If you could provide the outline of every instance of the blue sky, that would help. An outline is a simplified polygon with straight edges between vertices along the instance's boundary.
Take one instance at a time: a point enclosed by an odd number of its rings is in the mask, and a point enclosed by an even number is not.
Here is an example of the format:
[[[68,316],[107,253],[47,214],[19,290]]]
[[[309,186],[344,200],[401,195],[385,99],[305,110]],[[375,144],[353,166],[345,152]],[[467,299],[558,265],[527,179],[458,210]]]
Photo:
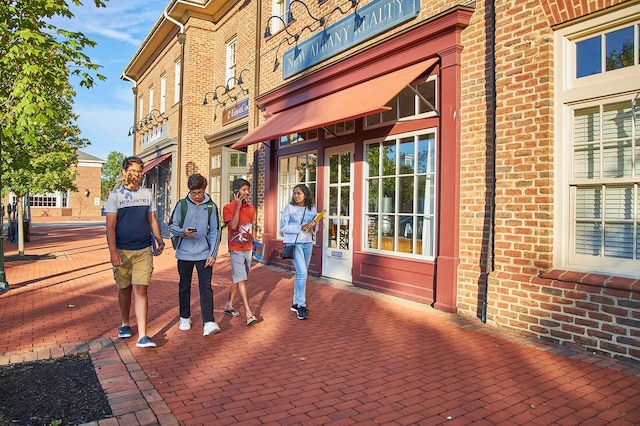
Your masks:
[[[107,81],[100,81],[90,90],[76,84],[76,96],[74,110],[80,116],[77,122],[82,132],[82,137],[89,139],[92,144],[82,149],[84,152],[105,160],[111,151],[117,151],[129,155],[133,153],[132,137],[128,137],[128,130],[133,124],[133,83],[119,79],[122,72],[146,35],[161,15],[170,0],[109,0],[106,8],[96,8],[93,0],[84,0],[84,4],[81,8],[71,7],[74,17],[70,20],[58,18],[52,22],[60,28],[75,31],[79,31],[97,43],[95,47],[85,52],[93,62],[103,66],[99,72],[107,77]]]

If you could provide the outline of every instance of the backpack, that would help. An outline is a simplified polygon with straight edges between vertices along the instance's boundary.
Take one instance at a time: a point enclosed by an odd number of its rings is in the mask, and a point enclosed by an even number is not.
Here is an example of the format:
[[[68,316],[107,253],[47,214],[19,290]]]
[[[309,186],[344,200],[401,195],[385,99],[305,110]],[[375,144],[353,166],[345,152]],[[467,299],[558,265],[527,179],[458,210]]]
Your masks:
[[[172,213],[172,219],[179,204],[181,208],[181,219],[179,223],[179,227],[182,228],[183,227],[186,214],[187,210],[187,201],[183,197],[175,207]],[[210,219],[214,207],[215,207],[219,223],[220,223],[220,218],[218,213],[217,206],[210,199],[207,203],[208,219]],[[177,250],[181,243],[182,237],[176,235],[172,235],[170,239],[174,250]],[[222,230],[227,226],[224,224],[219,228],[218,237],[218,244],[220,243]]]

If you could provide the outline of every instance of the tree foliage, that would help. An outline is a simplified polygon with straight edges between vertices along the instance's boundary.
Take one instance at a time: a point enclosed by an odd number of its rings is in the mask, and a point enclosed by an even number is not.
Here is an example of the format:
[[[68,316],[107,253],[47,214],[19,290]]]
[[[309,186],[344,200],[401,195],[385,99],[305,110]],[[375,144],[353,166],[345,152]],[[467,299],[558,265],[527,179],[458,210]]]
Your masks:
[[[107,199],[110,192],[116,185],[122,174],[122,164],[127,155],[115,151],[111,151],[108,155],[105,163],[102,168],[102,173],[101,177],[102,181],[101,186],[101,196],[103,200]]]
[[[622,45],[620,52],[614,50],[608,53],[606,57],[606,70],[608,71],[622,68],[632,66],[634,65],[634,56],[633,47],[634,45],[633,40],[625,40]]]
[[[92,87],[96,78],[104,80],[103,76],[96,73],[100,66],[93,64],[83,50],[96,44],[81,33],[68,31],[57,27],[50,23],[51,18],[58,16],[69,18],[73,16],[66,2],[46,0],[10,0],[0,2],[0,132],[1,152],[0,171],[3,195],[10,191],[22,196],[28,193],[43,193],[61,190],[73,189],[74,172],[68,168],[77,163],[77,151],[89,142],[79,137],[80,129],[74,124],[77,117],[72,110],[75,94],[69,78],[80,78],[79,86]],[[97,7],[104,7],[106,0],[94,0]],[[72,0],[75,5],[82,5],[82,0]]]

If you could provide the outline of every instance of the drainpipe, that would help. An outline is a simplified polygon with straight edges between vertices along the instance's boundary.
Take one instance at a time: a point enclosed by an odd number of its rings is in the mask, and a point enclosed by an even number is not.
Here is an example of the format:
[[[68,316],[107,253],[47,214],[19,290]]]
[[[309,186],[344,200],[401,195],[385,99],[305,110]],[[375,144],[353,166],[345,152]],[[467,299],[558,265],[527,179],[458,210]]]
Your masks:
[[[133,110],[134,118],[133,122],[135,126],[136,121],[137,103],[137,82],[128,76],[123,72],[121,75],[121,79],[127,80],[133,83],[132,92],[134,95],[134,106]],[[133,132],[134,146],[135,144],[136,134],[136,132]],[[135,145],[134,147],[135,150]]]
[[[181,163],[182,141],[183,106],[184,83],[185,57],[185,47],[186,35],[184,31],[184,25],[169,16],[166,10],[162,13],[166,19],[179,27],[180,31],[176,38],[181,47],[180,60],[181,67],[180,68],[180,87],[179,100],[178,123],[178,130],[177,135],[178,139],[176,151],[176,192],[177,198],[180,198],[181,178]]]
[[[121,76],[122,79],[125,79],[133,83],[133,87],[136,87],[137,83],[136,81],[129,77],[123,72]]]
[[[253,88],[254,104],[256,99],[260,92],[260,77],[261,62],[259,58],[261,58],[261,42],[262,38],[261,21],[262,0],[256,0],[256,21],[255,28],[256,34],[254,38],[255,40],[255,60]],[[253,154],[253,165],[252,170],[254,183],[252,187],[254,204],[258,207],[258,194],[259,192],[257,183],[259,151],[257,148]],[[253,124],[253,128],[257,127],[259,123],[259,113],[252,114]],[[264,219],[265,215],[263,213],[263,226],[260,234],[264,233]],[[268,155],[267,151],[263,147],[263,155]],[[256,216],[256,230],[258,229]],[[264,201],[262,204],[264,210]]]
[[[484,259],[483,276],[480,281],[484,283],[483,293],[481,297],[481,323],[486,323],[487,315],[489,276],[494,270],[494,248],[495,226],[495,205],[496,183],[496,119],[497,103],[495,53],[496,34],[495,33],[496,23],[495,0],[491,0],[486,3],[487,11],[489,22],[485,24],[485,28],[488,28],[487,33],[488,44],[490,47],[488,54],[489,67],[488,86],[491,94],[488,107],[488,117],[491,117],[490,125],[487,130],[487,197],[485,213],[485,230],[487,234],[487,241],[484,250]]]
[[[260,78],[261,62],[259,58],[261,58],[261,42],[262,38],[261,25],[261,10],[262,0],[256,0],[256,25],[255,48],[256,56],[255,54],[256,62],[255,60],[254,81],[254,100],[260,93]],[[259,114],[253,114],[253,129],[259,124]]]

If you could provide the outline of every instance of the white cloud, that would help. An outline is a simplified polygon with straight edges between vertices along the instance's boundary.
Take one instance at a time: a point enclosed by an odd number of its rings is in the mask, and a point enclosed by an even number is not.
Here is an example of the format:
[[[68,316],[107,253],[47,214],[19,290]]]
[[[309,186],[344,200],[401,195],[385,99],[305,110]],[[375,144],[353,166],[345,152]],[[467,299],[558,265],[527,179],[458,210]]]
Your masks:
[[[88,139],[93,143],[88,147],[84,148],[84,151],[92,155],[105,159],[109,152],[114,151],[122,152],[126,154],[132,153],[133,149],[133,144],[132,139],[128,134],[128,130],[131,126],[133,119],[133,113],[132,108],[115,108],[109,105],[81,105],[77,104],[74,108],[80,116],[77,122],[82,132],[82,136]]]
[[[164,9],[168,4],[168,0],[111,0],[107,2],[105,8],[96,8],[92,0],[86,0],[81,7],[71,7],[74,18],[70,20],[59,18],[53,20],[55,25],[69,30],[81,32],[90,38],[97,36],[106,38],[114,41],[125,42],[135,46],[139,45],[144,37],[161,15]]]
[[[133,141],[127,134],[134,121],[133,114],[134,99],[131,91],[132,83],[120,81],[120,75],[134,53],[163,12],[171,0],[109,0],[104,8],[96,8],[93,0],[84,0],[81,7],[71,6],[74,19],[56,18],[51,22],[60,28],[80,32],[98,43],[93,49],[86,49],[93,63],[103,66],[98,72],[108,77],[107,81],[96,81],[96,86],[89,90],[84,88],[76,87],[77,94],[73,110],[80,115],[77,123],[82,132],[81,136],[90,140],[92,144],[83,150],[104,160],[112,150],[128,154],[133,153]]]

